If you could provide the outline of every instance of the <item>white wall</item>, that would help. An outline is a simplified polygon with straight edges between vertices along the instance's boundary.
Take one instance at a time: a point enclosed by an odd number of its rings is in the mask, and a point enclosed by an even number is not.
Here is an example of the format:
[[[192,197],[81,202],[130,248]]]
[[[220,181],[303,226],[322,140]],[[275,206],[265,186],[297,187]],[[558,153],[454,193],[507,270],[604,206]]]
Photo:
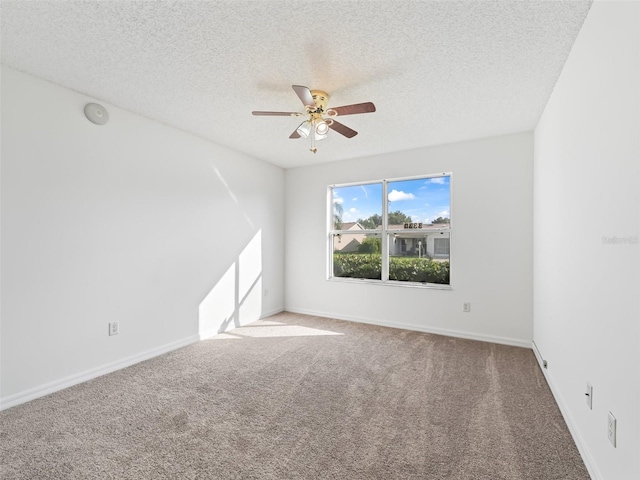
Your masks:
[[[287,310],[379,324],[529,346],[532,339],[532,175],[533,141],[532,132],[511,135],[307,167],[286,170],[286,213],[285,304]],[[442,290],[326,281],[327,261],[327,186],[333,184],[438,173],[452,172],[452,290]],[[463,313],[462,306],[467,301],[472,303],[471,313]]]
[[[2,68],[2,247],[1,398],[5,407],[192,341],[202,336],[283,309],[284,170],[233,152],[196,137],[105,104],[111,116],[108,124],[100,127],[87,121],[82,108],[93,99],[5,67]],[[108,337],[108,321],[119,320],[121,334]]]
[[[640,247],[637,242],[640,231],[640,48],[640,4],[636,2],[597,2],[593,4],[535,133],[534,189],[534,340],[542,357],[548,361],[547,377],[593,477],[597,479],[628,480],[640,478],[640,300]],[[615,449],[607,440],[607,411],[613,412],[618,421],[618,445]],[[587,410],[584,393],[587,380],[594,386],[593,410]],[[625,243],[608,243],[615,236]]]

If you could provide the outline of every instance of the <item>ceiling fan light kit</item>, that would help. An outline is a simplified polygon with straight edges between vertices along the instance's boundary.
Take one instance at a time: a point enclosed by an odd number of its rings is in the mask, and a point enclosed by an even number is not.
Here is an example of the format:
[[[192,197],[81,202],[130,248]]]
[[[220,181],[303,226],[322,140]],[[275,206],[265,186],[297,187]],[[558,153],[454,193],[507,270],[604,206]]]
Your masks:
[[[330,129],[334,130],[347,138],[352,138],[357,135],[356,131],[334,120],[338,115],[345,115],[376,112],[375,105],[370,102],[348,105],[332,108],[327,108],[330,95],[322,90],[311,90],[307,87],[298,85],[291,85],[305,107],[305,112],[290,112],[252,111],[253,116],[290,116],[295,117],[308,116],[306,120],[299,125],[289,138],[293,139],[302,138],[310,138],[311,142],[310,152],[317,153],[317,148],[315,142],[326,138]]]

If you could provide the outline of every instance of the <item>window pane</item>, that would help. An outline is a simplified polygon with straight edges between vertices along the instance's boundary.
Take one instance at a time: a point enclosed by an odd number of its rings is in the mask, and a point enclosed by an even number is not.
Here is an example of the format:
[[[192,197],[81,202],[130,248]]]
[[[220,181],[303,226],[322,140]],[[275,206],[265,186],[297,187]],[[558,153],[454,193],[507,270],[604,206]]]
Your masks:
[[[333,214],[332,230],[352,230],[373,229],[382,224],[382,184],[380,183],[338,187],[333,187],[332,192]]]
[[[437,231],[399,231],[389,235],[389,280],[441,284],[450,284],[450,270],[449,253],[450,233]]]
[[[333,276],[338,277],[370,279],[381,279],[382,262],[381,241],[381,234],[343,233],[333,236]]]
[[[403,230],[407,227],[419,228],[430,226],[448,227],[450,216],[450,176],[440,176],[436,177],[388,182],[388,199],[389,205],[388,228],[394,230]]]

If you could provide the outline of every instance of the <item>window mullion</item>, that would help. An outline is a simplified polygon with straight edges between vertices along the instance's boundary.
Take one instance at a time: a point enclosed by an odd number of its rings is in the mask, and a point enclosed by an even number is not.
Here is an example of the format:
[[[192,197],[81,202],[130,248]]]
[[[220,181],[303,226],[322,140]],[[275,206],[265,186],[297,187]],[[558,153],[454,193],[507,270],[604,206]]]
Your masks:
[[[388,281],[389,275],[389,238],[387,230],[388,228],[388,200],[387,181],[383,179],[382,186],[382,197],[383,195],[382,215],[381,256],[382,263],[381,268],[381,280],[384,282]]]

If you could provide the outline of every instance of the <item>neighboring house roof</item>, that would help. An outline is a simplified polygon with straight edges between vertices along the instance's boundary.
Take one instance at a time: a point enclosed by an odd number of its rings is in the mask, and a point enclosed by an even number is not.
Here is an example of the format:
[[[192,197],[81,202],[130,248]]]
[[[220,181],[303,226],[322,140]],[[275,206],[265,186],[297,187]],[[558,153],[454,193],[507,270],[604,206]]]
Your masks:
[[[344,253],[348,253],[357,252],[361,244],[362,243],[355,239],[352,239],[351,241],[342,248],[338,250]]]
[[[343,222],[341,230],[363,230],[362,226],[357,222]]]

